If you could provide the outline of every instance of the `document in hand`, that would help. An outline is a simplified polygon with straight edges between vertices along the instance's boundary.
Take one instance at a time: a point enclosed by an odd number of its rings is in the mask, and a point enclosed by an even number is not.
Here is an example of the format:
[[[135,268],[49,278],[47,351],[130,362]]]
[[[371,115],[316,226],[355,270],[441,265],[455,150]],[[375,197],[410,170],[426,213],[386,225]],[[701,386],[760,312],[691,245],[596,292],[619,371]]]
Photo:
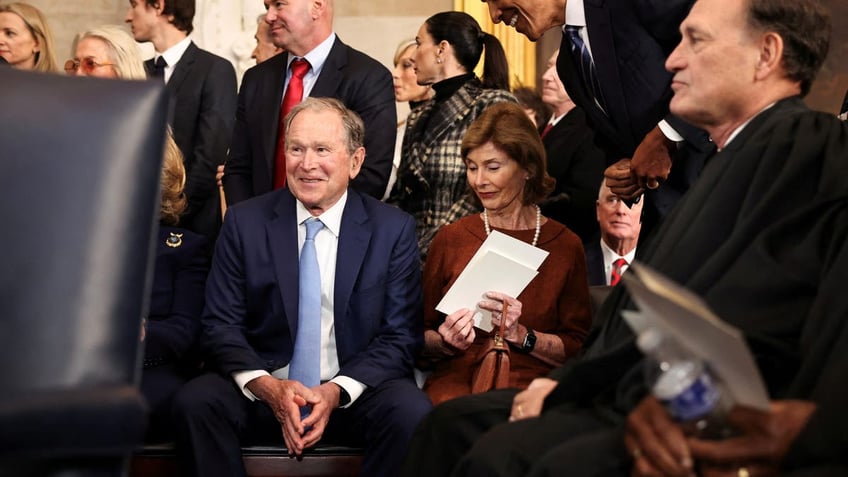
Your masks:
[[[475,310],[474,320],[475,326],[485,331],[492,331],[491,314],[477,307],[477,303],[484,298],[484,294],[489,291],[495,291],[517,297],[536,275],[539,268],[549,253],[541,249],[497,231],[492,231],[461,273],[457,279],[436,307],[439,312],[449,314],[463,308]]]
[[[621,314],[637,335],[648,328],[656,328],[676,341],[709,364],[710,368],[725,384],[735,403],[767,411],[769,404],[768,393],[754,360],[740,331],[716,316],[699,296],[643,264],[634,262],[622,278],[631,296],[639,308],[638,312],[624,310]]]

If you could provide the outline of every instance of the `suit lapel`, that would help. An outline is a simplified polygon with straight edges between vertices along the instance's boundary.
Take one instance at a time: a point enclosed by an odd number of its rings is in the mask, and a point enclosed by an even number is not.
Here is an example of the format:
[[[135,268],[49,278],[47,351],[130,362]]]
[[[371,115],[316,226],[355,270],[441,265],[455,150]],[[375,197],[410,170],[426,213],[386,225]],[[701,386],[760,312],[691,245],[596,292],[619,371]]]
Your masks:
[[[590,42],[599,82],[602,86],[607,114],[613,123],[629,124],[630,120],[625,105],[625,97],[621,85],[615,46],[613,40],[614,36],[608,8],[604,6],[604,2],[598,2],[589,0],[584,5]]]
[[[262,128],[264,133],[262,135],[263,141],[262,145],[264,158],[269,175],[273,172],[279,123],[279,118],[282,101],[288,54],[279,54],[266,61],[267,65],[262,70],[262,75],[258,81],[258,90],[254,97],[258,100],[246,107],[255,109],[255,114],[260,119],[256,123],[258,127]]]
[[[280,198],[274,210],[275,218],[266,224],[266,233],[270,252],[274,265],[278,285],[292,338],[296,334],[298,318],[299,288],[299,263],[295,200],[287,188],[278,193]]]
[[[335,97],[343,78],[343,74],[338,72],[347,66],[347,47],[337,36],[322,68],[322,71],[308,96],[315,97]]]
[[[369,218],[364,206],[362,197],[351,189],[348,189],[348,196],[341,222],[338,245],[334,294],[334,313],[336,336],[346,336],[345,326],[349,323],[346,319],[351,294],[362,267],[371,237],[372,232],[368,226]],[[339,348],[339,357],[344,356],[344,350]],[[341,345],[344,340],[337,340],[337,346]]]
[[[192,41],[177,63],[171,76],[167,83],[166,88],[172,95],[176,95],[181,85],[189,75],[197,57],[199,49]]]

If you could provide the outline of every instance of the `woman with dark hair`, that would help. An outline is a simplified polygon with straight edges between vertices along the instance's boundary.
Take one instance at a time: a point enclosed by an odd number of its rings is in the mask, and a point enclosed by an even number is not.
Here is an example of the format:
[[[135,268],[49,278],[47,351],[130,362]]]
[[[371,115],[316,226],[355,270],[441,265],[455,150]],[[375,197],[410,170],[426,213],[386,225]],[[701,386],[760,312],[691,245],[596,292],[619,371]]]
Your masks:
[[[516,101],[508,90],[508,66],[503,49],[497,38],[482,31],[476,20],[464,12],[441,12],[427,19],[417,33],[414,60],[417,82],[421,85],[432,85],[435,97],[414,110],[408,117],[397,182],[390,201],[415,217],[422,259],[426,257],[430,242],[441,227],[471,213],[479,211],[468,190],[464,179],[465,167],[460,156],[460,144],[467,128],[485,109],[494,104]],[[479,80],[473,71],[485,53],[483,77]]]
[[[578,352],[590,326],[591,317],[586,262],[580,239],[563,225],[542,216],[537,204],[553,190],[554,180],[546,174],[545,151],[537,131],[521,107],[507,102],[490,107],[469,128],[461,145],[461,153],[466,169],[467,182],[484,210],[442,228],[433,241],[423,275],[425,344],[420,366],[432,370],[424,388],[435,404],[470,392],[472,377],[478,357],[492,338],[489,333],[473,327],[474,310],[460,309],[446,316],[436,311],[435,307],[457,278],[493,229],[549,252],[537,275],[517,298],[495,291],[489,291],[477,307],[492,312],[493,325],[497,328],[504,319],[504,339],[512,347],[509,387],[524,388],[535,378],[540,378]],[[507,316],[500,316],[504,301],[508,306]]]

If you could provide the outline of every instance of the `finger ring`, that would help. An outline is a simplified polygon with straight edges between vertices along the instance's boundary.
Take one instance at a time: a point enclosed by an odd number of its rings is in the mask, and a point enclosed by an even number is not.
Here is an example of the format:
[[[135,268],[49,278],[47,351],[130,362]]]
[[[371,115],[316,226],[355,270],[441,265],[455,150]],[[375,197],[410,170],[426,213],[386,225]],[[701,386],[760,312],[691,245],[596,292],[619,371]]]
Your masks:
[[[656,189],[660,186],[658,180],[654,179],[651,179],[647,181],[646,185],[648,189]]]
[[[750,477],[750,473],[747,468],[743,466],[738,469],[737,474],[738,477]]]
[[[523,412],[521,404],[517,405],[516,410],[517,414],[519,417],[523,416]]]
[[[642,457],[642,453],[641,449],[637,447],[632,450],[631,455],[633,459],[633,460],[637,460],[641,458]]]

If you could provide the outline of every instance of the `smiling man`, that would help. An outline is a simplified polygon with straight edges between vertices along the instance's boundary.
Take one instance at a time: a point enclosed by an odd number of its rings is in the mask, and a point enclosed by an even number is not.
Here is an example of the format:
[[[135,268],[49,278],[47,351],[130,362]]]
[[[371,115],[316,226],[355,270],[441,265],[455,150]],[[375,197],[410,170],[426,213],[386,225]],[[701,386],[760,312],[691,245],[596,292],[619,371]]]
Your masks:
[[[244,441],[286,445],[290,455],[300,456],[317,442],[366,446],[362,475],[395,476],[414,427],[432,405],[412,379],[413,360],[423,341],[421,318],[421,279],[414,219],[408,214],[349,188],[349,182],[359,174],[366,152],[363,146],[364,128],[361,119],[336,99],[309,98],[292,109],[286,123],[288,186],[229,208],[216,249],[208,281],[201,345],[211,372],[188,383],[174,400],[179,453],[186,476],[245,476],[239,444]]]

